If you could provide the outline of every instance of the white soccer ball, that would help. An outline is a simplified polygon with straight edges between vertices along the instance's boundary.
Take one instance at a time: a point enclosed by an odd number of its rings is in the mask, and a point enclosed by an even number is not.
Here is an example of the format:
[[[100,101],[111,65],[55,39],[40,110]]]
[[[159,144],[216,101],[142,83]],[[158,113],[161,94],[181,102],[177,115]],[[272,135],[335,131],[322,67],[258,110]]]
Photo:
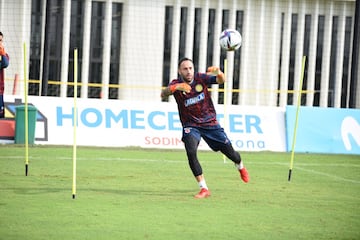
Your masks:
[[[221,48],[227,51],[234,51],[240,48],[240,47],[242,43],[242,37],[240,33],[237,30],[233,29],[225,29],[221,34],[219,40]]]

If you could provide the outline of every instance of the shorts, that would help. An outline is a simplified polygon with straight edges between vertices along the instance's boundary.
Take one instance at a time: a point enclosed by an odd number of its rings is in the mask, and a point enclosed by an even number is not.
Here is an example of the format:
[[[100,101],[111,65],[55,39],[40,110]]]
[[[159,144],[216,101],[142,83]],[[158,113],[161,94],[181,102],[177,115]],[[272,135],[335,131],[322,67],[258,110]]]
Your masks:
[[[208,128],[196,127],[184,127],[183,130],[182,140],[183,142],[186,137],[191,136],[200,141],[202,137],[205,141],[213,151],[217,151],[221,150],[225,146],[231,144],[231,143],[226,134],[224,131],[224,129],[219,126],[215,126],[217,127]]]

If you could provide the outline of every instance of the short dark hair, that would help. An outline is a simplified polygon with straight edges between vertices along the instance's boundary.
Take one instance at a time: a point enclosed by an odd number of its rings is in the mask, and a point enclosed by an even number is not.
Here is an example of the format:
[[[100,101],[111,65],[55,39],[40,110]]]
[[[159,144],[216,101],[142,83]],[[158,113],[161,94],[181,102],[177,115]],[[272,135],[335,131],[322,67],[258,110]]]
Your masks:
[[[183,63],[181,62],[187,61],[191,61],[193,63],[192,59],[185,57],[184,57],[180,59],[178,63],[178,68],[180,68],[180,65]]]
[[[0,30],[0,36],[3,36],[2,32]]]

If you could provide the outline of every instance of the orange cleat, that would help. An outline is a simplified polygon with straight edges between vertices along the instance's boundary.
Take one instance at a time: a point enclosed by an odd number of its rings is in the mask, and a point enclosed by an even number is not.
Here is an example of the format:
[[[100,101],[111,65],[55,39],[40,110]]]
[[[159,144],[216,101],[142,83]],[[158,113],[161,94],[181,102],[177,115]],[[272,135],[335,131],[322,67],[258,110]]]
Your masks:
[[[211,194],[209,190],[205,188],[202,188],[199,193],[194,196],[194,197],[198,199],[202,198],[206,198],[210,196]]]
[[[245,167],[243,168],[240,170],[239,170],[241,178],[245,183],[249,182],[250,178],[248,172]]]

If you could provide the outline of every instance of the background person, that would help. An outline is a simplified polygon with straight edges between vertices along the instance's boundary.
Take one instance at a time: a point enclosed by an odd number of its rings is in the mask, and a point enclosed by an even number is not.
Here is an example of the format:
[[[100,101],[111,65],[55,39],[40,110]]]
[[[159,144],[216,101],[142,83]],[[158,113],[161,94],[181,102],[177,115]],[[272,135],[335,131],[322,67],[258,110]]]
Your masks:
[[[4,118],[5,116],[5,110],[3,94],[4,94],[5,83],[5,75],[4,70],[9,64],[9,57],[7,53],[5,51],[3,43],[3,35],[1,31],[0,34],[0,118]]]

